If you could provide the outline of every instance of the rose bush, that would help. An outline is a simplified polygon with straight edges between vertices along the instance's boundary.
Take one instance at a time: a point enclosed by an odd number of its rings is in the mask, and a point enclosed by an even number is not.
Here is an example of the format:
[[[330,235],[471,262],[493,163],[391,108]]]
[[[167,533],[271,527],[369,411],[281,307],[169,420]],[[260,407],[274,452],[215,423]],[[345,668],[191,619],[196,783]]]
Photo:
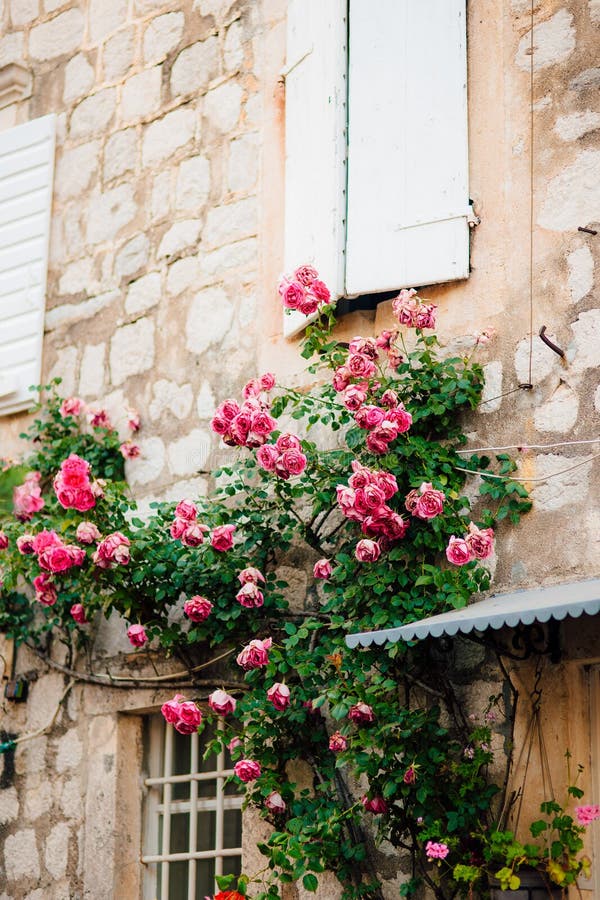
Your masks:
[[[347,632],[389,627],[462,606],[491,583],[484,561],[493,553],[495,533],[504,520],[516,525],[529,505],[524,487],[511,479],[482,477],[476,501],[466,495],[464,466],[509,477],[516,467],[509,456],[463,458],[463,416],[477,407],[483,386],[482,368],[469,358],[443,356],[434,333],[436,309],[411,291],[403,291],[393,305],[399,328],[339,345],[334,336],[335,316],[327,289],[311,266],[304,266],[282,281],[280,292],[285,307],[321,315],[307,330],[302,349],[319,386],[305,391],[282,389],[269,372],[248,381],[240,399],[224,398],[216,409],[211,428],[223,445],[239,448],[240,460],[217,473],[210,497],[153,505],[151,517],[140,517],[123,481],[123,443],[104,410],[88,411],[78,398],[61,399],[52,385],[27,436],[33,447],[23,466],[8,466],[0,480],[0,502],[5,498],[2,523],[0,627],[17,640],[43,649],[47,632],[58,632],[74,653],[93,639],[93,617],[119,612],[136,652],[192,653],[197,648],[231,653],[226,688],[193,688],[162,705],[164,719],[184,735],[212,721],[220,724],[208,752],[229,746],[249,801],[274,825],[270,839],[260,846],[268,867],[251,888],[258,898],[278,898],[278,884],[299,880],[312,892],[322,870],[334,869],[348,898],[381,897],[364,822],[375,822],[381,837],[412,854],[413,875],[401,890],[407,895],[424,881],[440,897],[457,895],[451,871],[433,871],[429,859],[440,834],[458,842],[487,824],[496,787],[486,777],[491,756],[482,732],[461,711],[446,662],[424,646],[393,645],[349,652],[344,642]],[[308,585],[305,597],[293,596],[280,572],[304,558]],[[316,774],[312,791],[290,780],[288,762],[303,758]],[[337,447],[322,450],[312,438],[314,425],[338,435]],[[131,433],[140,430],[139,416],[127,415]],[[361,794],[353,795],[348,774],[359,779]],[[246,896],[249,880],[242,875],[236,890]],[[221,880],[220,887],[229,894],[233,878]],[[403,334],[411,328],[410,350]]]

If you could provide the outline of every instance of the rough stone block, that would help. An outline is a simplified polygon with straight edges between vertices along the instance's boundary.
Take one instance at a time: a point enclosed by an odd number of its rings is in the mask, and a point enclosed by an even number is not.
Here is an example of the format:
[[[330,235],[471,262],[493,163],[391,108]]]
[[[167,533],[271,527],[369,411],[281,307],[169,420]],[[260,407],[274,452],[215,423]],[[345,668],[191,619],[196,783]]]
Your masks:
[[[174,63],[171,73],[170,86],[173,95],[197,94],[206,90],[211,80],[219,75],[219,49],[217,37],[211,36],[207,40],[193,44],[181,51]]]
[[[65,347],[60,350],[59,357],[51,368],[48,374],[48,380],[55,378],[61,378],[61,383],[60,387],[62,396],[67,397],[75,393],[75,379],[78,351],[76,347]]]
[[[104,77],[107,81],[118,80],[127,74],[134,61],[135,39],[135,30],[132,26],[118,32],[112,36],[104,43],[102,56]]]
[[[220,343],[228,332],[230,328],[233,316],[233,307],[222,287],[211,287],[201,291],[195,296],[190,304],[186,324],[186,347],[193,353],[201,354],[211,346]]]
[[[135,315],[146,311],[154,306],[159,302],[161,295],[161,277],[159,272],[151,272],[135,281],[130,285],[128,291],[125,303],[125,309],[128,314]]]
[[[84,17],[80,9],[73,8],[61,13],[49,21],[35,26],[31,29],[29,37],[29,53],[32,58],[39,61],[50,60],[77,51],[81,47],[84,33]]]
[[[39,13],[39,5],[38,0],[10,0],[10,18],[11,24],[15,27],[22,26],[28,24],[38,17]]]
[[[165,446],[161,438],[157,437],[143,438],[137,441],[141,449],[141,456],[126,462],[126,470],[127,480],[132,484],[148,484],[160,476],[164,468],[166,456]]]
[[[240,20],[236,20],[227,29],[224,46],[224,59],[226,71],[233,73],[239,71],[242,66],[244,58],[244,50],[242,41],[243,35],[243,27]]]
[[[182,161],[178,170],[176,192],[176,210],[198,210],[206,204],[209,196],[211,184],[210,162],[206,157],[198,156]]]
[[[253,189],[256,185],[258,176],[259,147],[256,133],[251,133],[229,142],[228,188],[234,192],[242,191],[247,192]]]
[[[176,441],[170,443],[167,449],[169,468],[173,475],[189,475],[202,470],[209,456],[211,444],[210,434],[206,431],[199,429],[194,429],[188,434]]]
[[[74,139],[105,132],[114,114],[116,106],[116,96],[114,88],[106,88],[82,100],[73,111],[70,122],[70,136]]]
[[[534,508],[540,511],[554,511],[567,506],[572,509],[580,502],[584,502],[588,494],[591,465],[584,465],[560,475],[555,474],[575,465],[573,457],[567,457],[556,454],[543,454],[536,457],[535,476],[540,477],[553,476],[548,482],[535,484],[531,492]],[[582,462],[586,457],[582,456],[576,459]]]
[[[167,274],[167,293],[172,296],[176,296],[197,282],[198,274],[198,261],[196,257],[190,256],[175,261],[169,266]]]
[[[593,288],[594,274],[594,261],[593,256],[588,246],[585,245],[578,248],[569,254],[567,258],[568,270],[568,285],[572,302],[577,303],[587,295]]]
[[[562,62],[568,58],[575,48],[576,44],[576,35],[572,14],[566,9],[560,9],[552,17],[535,26],[533,32],[534,56],[533,60],[534,72]],[[520,41],[516,58],[517,67],[528,72],[530,68],[530,59],[529,52],[531,44],[531,36],[529,30]]]
[[[235,82],[227,82],[209,91],[205,96],[204,114],[208,121],[223,134],[227,134],[235,129],[239,120],[244,92],[241,86]]]
[[[55,765],[58,772],[64,772],[68,769],[76,768],[81,761],[83,752],[83,747],[76,728],[72,728],[63,735],[57,742],[57,749]]]
[[[258,222],[256,199],[248,198],[239,201],[211,209],[208,214],[202,236],[208,247],[216,248],[257,234]]]
[[[39,878],[40,874],[39,858],[35,833],[32,829],[23,829],[7,837],[4,846],[4,856],[6,877],[10,881],[14,881],[20,878]]]
[[[68,859],[70,842],[70,829],[64,822],[60,822],[51,829],[46,839],[45,846],[45,864],[47,869],[54,879],[59,879],[65,876]]]
[[[142,160],[144,166],[151,166],[171,157],[178,149],[184,146],[193,138],[195,131],[195,114],[192,108],[179,108],[169,113],[159,120],[150,124],[146,129],[143,140]]]
[[[79,195],[89,187],[91,180],[97,169],[100,150],[100,143],[96,140],[63,152],[59,158],[56,170],[54,190],[58,199],[62,201]]]
[[[587,369],[600,367],[600,309],[596,308],[580,313],[577,320],[571,325],[574,337],[572,343],[568,346],[567,354],[574,372],[581,372]]]
[[[132,220],[137,210],[137,205],[133,198],[133,187],[129,184],[123,184],[102,193],[95,191],[91,196],[88,205],[86,234],[89,243],[96,244],[105,241],[114,240],[121,228]]]
[[[6,825],[18,818],[19,812],[19,802],[16,789],[13,785],[0,791],[0,825]]]
[[[125,173],[134,171],[136,166],[137,148],[137,137],[135,129],[131,128],[116,132],[106,141],[104,153],[104,180],[108,181]]]
[[[151,202],[151,215],[153,221],[160,221],[165,218],[170,214],[172,205],[171,174],[171,170],[167,170],[157,173],[153,179]]]
[[[84,812],[84,805],[82,795],[82,789],[80,779],[76,777],[72,777],[65,781],[60,797],[60,808],[67,819],[81,819]]]
[[[23,812],[26,820],[34,822],[42,816],[46,815],[50,811],[53,801],[53,793],[52,786],[48,781],[43,781],[31,789],[25,791]]]
[[[23,64],[24,54],[24,32],[14,32],[6,35],[0,39],[0,67],[16,62]]]
[[[590,18],[593,23],[598,24],[600,23],[600,0],[588,0]]]
[[[149,257],[150,245],[148,237],[144,234],[139,234],[126,243],[117,254],[115,260],[115,273],[120,278],[134,275],[147,265]]]
[[[528,383],[529,375],[530,345],[532,352],[532,369],[536,374],[536,381],[540,381],[559,368],[559,357],[548,347],[538,340],[534,340],[532,347],[528,336],[518,343],[515,355],[515,370],[517,375],[518,383]],[[557,340],[555,336],[548,334],[551,339]]]
[[[149,406],[149,413],[152,420],[161,419],[167,412],[171,412],[175,417],[181,420],[185,419],[191,411],[193,399],[193,393],[190,383],[179,386],[176,382],[160,379],[153,386],[154,397]]]
[[[147,318],[142,318],[131,324],[118,328],[112,338],[110,349],[110,362],[111,380],[114,385],[118,385],[124,382],[127,378],[148,371],[154,364],[154,322]]]
[[[600,113],[590,110],[586,110],[560,116],[556,121],[554,130],[563,141],[574,141],[591,131],[597,130],[600,126]]]
[[[82,259],[75,262],[67,266],[64,270],[59,282],[59,293],[62,295],[67,295],[80,293],[92,287],[93,275],[93,261],[88,255]],[[57,318],[49,313],[50,321]],[[56,310],[51,311],[55,314]]]
[[[104,388],[104,382],[106,362],[106,343],[102,343],[95,345],[86,345],[83,351],[80,373],[79,388],[79,393],[85,397],[92,397],[97,398],[102,396]]]
[[[211,419],[214,414],[216,407],[215,397],[210,384],[208,381],[204,381],[199,391],[196,404],[198,415],[201,420],[206,420]]]
[[[242,269],[247,270],[255,263],[258,257],[257,238],[250,238],[223,246],[211,252],[203,252],[199,258],[201,280],[206,283],[213,283],[220,278],[221,274],[226,270]]]
[[[501,396],[502,392],[503,367],[501,361],[492,361],[484,366],[485,383],[480,404],[479,403],[478,412],[483,413],[492,413],[499,409],[502,402]]]
[[[106,36],[115,31],[126,22],[127,14],[128,0],[90,0],[88,14],[90,42],[95,43],[102,41]]]
[[[201,227],[201,221],[194,219],[189,219],[175,222],[164,235],[160,243],[157,253],[157,258],[166,257],[171,257],[181,252],[187,248],[197,245]]]
[[[65,71],[65,77],[63,93],[63,100],[67,103],[80,98],[87,94],[94,82],[94,70],[83,53],[79,53],[68,62]]]
[[[160,108],[161,100],[161,80],[162,66],[155,66],[130,77],[125,83],[123,87],[120,112],[124,122],[136,121],[152,114]]]
[[[158,16],[151,20],[145,31],[143,41],[143,48],[144,60],[146,64],[153,64],[166,58],[178,45],[183,32],[185,18],[183,12],[170,12]]]
[[[538,431],[559,433],[563,434],[571,430],[577,421],[579,404],[578,397],[575,391],[568,384],[560,384],[549,399],[536,409],[534,420],[535,427]]]
[[[546,189],[546,194],[538,218],[539,225],[552,231],[576,230],[578,226],[597,221],[600,204],[600,150],[596,149],[582,150],[569,165],[563,167],[557,175],[549,180]]]

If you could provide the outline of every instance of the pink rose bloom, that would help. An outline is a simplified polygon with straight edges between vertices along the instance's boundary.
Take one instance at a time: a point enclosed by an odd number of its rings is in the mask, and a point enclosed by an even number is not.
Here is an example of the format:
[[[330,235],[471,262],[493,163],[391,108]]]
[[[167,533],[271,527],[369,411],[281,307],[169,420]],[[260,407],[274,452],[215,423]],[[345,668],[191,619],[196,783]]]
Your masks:
[[[383,422],[385,415],[385,411],[374,405],[365,405],[356,412],[354,418],[358,426],[362,429],[372,430]]]
[[[45,506],[45,502],[41,495],[41,489],[39,483],[41,476],[39,472],[31,472],[26,476],[23,484],[14,488],[13,495],[13,507],[16,518],[22,521],[29,521],[35,513],[39,511]]]
[[[404,433],[409,430],[409,429],[412,424],[412,416],[404,407],[400,402],[397,407],[388,410],[385,416],[385,422],[389,422],[396,426],[397,433]]]
[[[317,312],[320,304],[318,299],[314,294],[307,292],[302,300],[297,307],[298,311],[307,316]]]
[[[57,573],[65,571],[71,568],[74,564],[73,556],[68,546],[61,543],[60,545],[51,546],[42,551],[38,556],[39,566],[53,573]]]
[[[376,371],[375,365],[371,359],[361,354],[350,354],[346,364],[349,371],[352,377],[366,379],[372,377]]]
[[[252,413],[241,411],[229,424],[229,431],[231,438],[235,445],[242,446],[246,443],[252,422]]]
[[[429,860],[438,859],[445,859],[449,852],[448,846],[444,843],[433,842],[429,840],[426,845],[426,855]]]
[[[267,697],[278,711],[284,711],[290,703],[290,690],[284,683],[275,683],[267,692]]]
[[[395,391],[391,389],[387,389],[382,395],[380,399],[381,406],[388,409],[395,409],[398,405],[398,397]]]
[[[329,303],[331,296],[329,289],[323,281],[315,279],[310,286],[311,292],[319,302],[325,304]]]
[[[226,715],[234,712],[236,707],[236,699],[222,690],[218,689],[211,693],[208,698],[208,706],[215,712],[222,715]]]
[[[279,453],[275,446],[270,444],[259,447],[256,456],[258,465],[263,469],[267,471],[274,471],[279,457]]]
[[[227,746],[230,752],[232,752],[239,747],[242,746],[242,741],[237,737],[233,737]]]
[[[274,388],[276,384],[276,380],[274,374],[270,373],[265,373],[259,378],[261,388],[263,391],[268,392]]]
[[[342,401],[347,410],[354,411],[358,411],[365,401],[367,396],[367,392],[366,388],[358,385],[349,385],[343,392]]]
[[[431,329],[435,328],[436,322],[436,314],[437,306],[433,304],[425,304],[421,303],[417,308],[414,321],[414,325],[419,328],[427,328]]]
[[[135,434],[140,428],[141,422],[139,413],[135,410],[129,410],[127,424],[129,429]]]
[[[254,378],[245,384],[242,392],[243,396],[247,399],[251,397],[256,397],[260,395],[261,389],[260,383],[258,379]]]
[[[410,765],[406,770],[403,776],[403,782],[408,785],[411,785],[415,783],[417,779],[417,771],[415,765]]]
[[[401,325],[412,326],[413,323],[414,313],[417,303],[413,298],[417,295],[414,289],[407,290],[403,289],[393,301],[392,306],[393,313],[396,317]]]
[[[322,558],[315,563],[313,569],[313,576],[318,579],[326,580],[330,578],[333,570],[331,563],[328,559]]]
[[[30,555],[35,552],[34,547],[34,536],[30,534],[25,534],[18,537],[16,541],[16,545],[19,552],[24,555]]]
[[[133,459],[139,457],[141,454],[141,447],[137,444],[131,441],[126,441],[120,445],[119,450],[124,459]]]
[[[434,489],[431,483],[422,483],[419,489],[419,493],[412,511],[413,515],[422,519],[432,519],[442,513],[445,494],[441,491]]]
[[[0,531],[0,551],[3,550],[7,549],[9,545],[9,540],[7,535],[2,531]]]
[[[85,521],[79,524],[76,531],[76,537],[79,542],[86,544],[91,544],[97,541],[101,540],[101,534],[97,527],[93,522]]]
[[[286,804],[280,793],[276,791],[272,791],[265,799],[265,807],[270,811],[274,813],[283,813],[286,809]]]
[[[238,579],[242,585],[249,583],[258,584],[258,582],[265,583],[265,579],[261,572],[256,567],[245,567],[238,575]]]
[[[392,331],[386,329],[381,332],[379,336],[375,339],[375,343],[378,348],[387,351],[389,350],[396,339],[398,335],[398,331]]]
[[[127,634],[128,638],[133,647],[138,648],[143,646],[148,641],[148,637],[142,624],[134,624],[128,627]]]
[[[264,597],[257,585],[252,582],[246,582],[241,588],[236,595],[236,600],[243,606],[247,608],[257,608],[262,606],[264,602]]]
[[[65,546],[70,555],[73,566],[81,566],[85,559],[85,550],[76,545],[70,544]]]
[[[470,562],[474,557],[470,547],[466,540],[461,538],[457,538],[453,535],[450,539],[446,551],[446,556],[449,562],[455,565],[461,566]]]
[[[301,450],[301,445],[300,441],[296,435],[289,433],[282,433],[278,438],[275,445],[278,452],[281,454],[286,451],[292,449]]]
[[[600,817],[600,805],[585,805],[583,806],[579,806],[575,808],[575,812],[578,823],[584,826],[587,826]]]
[[[283,283],[280,287],[280,293],[284,307],[290,309],[298,309],[303,303],[305,299],[306,293],[304,286],[298,282],[294,281],[290,281]]]
[[[99,427],[108,429],[112,429],[112,424],[106,410],[102,409],[100,410],[90,411],[88,417],[89,424],[93,427]]]
[[[110,568],[116,565],[125,565],[129,563],[130,559],[130,542],[128,538],[120,532],[114,532],[103,539],[98,546],[92,558],[94,563],[101,568]]]
[[[288,475],[296,476],[300,474],[305,470],[307,463],[307,457],[300,451],[296,449],[288,449],[283,452],[277,462],[276,467],[277,472],[281,475],[282,471]]]
[[[74,417],[79,416],[81,412],[85,410],[85,404],[79,397],[72,397],[71,398],[65,399],[61,405],[59,411],[60,415],[64,418],[68,416],[72,416]]]
[[[272,644],[272,638],[267,638],[263,640],[255,639],[244,647],[236,659],[237,664],[246,671],[267,665],[268,661],[268,651]]]
[[[346,750],[348,745],[347,739],[339,731],[335,731],[330,737],[329,742],[329,749],[335,752],[340,752]]]
[[[90,464],[76,454],[71,454],[61,463],[60,470],[61,480],[65,487],[72,488],[86,488],[89,484]]]
[[[216,415],[211,419],[210,426],[212,431],[220,435],[227,435],[229,428],[229,422],[223,416]]]
[[[161,708],[161,712],[168,724],[174,725],[179,719],[179,710],[181,701],[184,699],[184,695],[180,694],[176,694],[171,700],[164,703]]]
[[[186,522],[186,525],[181,536],[181,541],[183,545],[192,548],[200,546],[204,541],[204,534],[208,531],[208,527],[196,521],[191,522]]]
[[[171,537],[176,540],[180,540],[190,523],[187,519],[180,518],[176,518],[171,524],[169,528],[169,532]]]
[[[240,408],[237,402],[233,399],[229,398],[222,402],[217,409],[217,414],[222,415],[227,421],[231,422],[240,412]]]
[[[251,430],[253,434],[263,437],[267,437],[274,431],[277,426],[277,421],[265,411],[257,411],[252,415],[251,424]]]
[[[293,276],[294,280],[305,286],[310,286],[318,277],[318,272],[315,267],[307,264],[297,268],[294,272]]]
[[[183,609],[186,616],[194,623],[200,623],[206,620],[209,616],[213,608],[213,604],[206,598],[199,595],[195,595],[185,601]]]
[[[407,511],[414,514],[419,497],[421,493],[416,489],[412,489],[407,495],[405,499],[405,507]]]
[[[261,776],[261,766],[256,762],[251,760],[243,759],[237,762],[234,767],[234,773],[242,782],[247,783],[256,779]]]
[[[53,583],[50,576],[45,573],[43,573],[32,580],[36,592],[35,599],[41,604],[47,606],[51,606],[56,603],[58,596],[56,588]]]
[[[378,560],[381,552],[379,544],[375,541],[368,539],[362,539],[357,543],[355,550],[355,556],[357,560],[364,563],[367,562],[374,562]]]
[[[185,519],[189,522],[193,522],[198,516],[198,507],[190,500],[180,500],[175,509],[175,516],[179,519]]]
[[[365,795],[361,798],[361,802],[366,812],[367,811],[376,814],[385,814],[388,810],[388,806],[383,797],[377,796],[370,799]]]
[[[85,624],[88,622],[83,605],[79,603],[73,604],[70,609],[70,613],[74,621],[79,624]]]
[[[349,342],[349,354],[358,354],[366,356],[373,361],[379,358],[376,340],[370,337],[366,338],[361,336],[356,336]]]
[[[358,702],[351,707],[348,713],[348,718],[356,724],[372,724],[375,720],[375,716],[372,708],[367,704],[363,702]]]
[[[57,546],[62,546],[62,542],[57,533],[53,530],[48,530],[44,529],[35,536],[33,540],[33,546],[34,552],[38,555],[50,547]]]
[[[222,525],[214,528],[211,538],[211,546],[216,550],[220,552],[225,552],[229,550],[233,547],[233,535],[235,531],[235,525]]]
[[[202,714],[194,702],[190,701],[185,701],[179,704],[179,718],[174,727],[180,733],[186,735],[194,733],[202,722]]]
[[[474,557],[478,559],[484,559],[488,558],[493,554],[494,548],[494,532],[492,528],[480,529],[472,522],[469,525],[469,530],[465,539]]]
[[[334,375],[332,384],[336,392],[341,392],[347,388],[349,383],[352,378],[352,374],[347,366],[343,365],[337,369]]]
[[[59,476],[54,480],[54,487],[57,498],[59,502],[64,508],[71,509],[71,508],[81,512],[87,512],[95,506],[96,502],[96,498],[90,486],[83,488],[71,488],[65,487]]]

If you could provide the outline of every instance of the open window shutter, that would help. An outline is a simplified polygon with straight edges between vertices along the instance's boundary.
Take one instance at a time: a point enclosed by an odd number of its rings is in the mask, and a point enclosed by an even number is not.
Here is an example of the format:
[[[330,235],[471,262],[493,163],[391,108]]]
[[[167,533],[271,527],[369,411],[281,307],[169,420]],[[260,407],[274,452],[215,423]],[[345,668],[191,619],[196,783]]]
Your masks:
[[[285,205],[285,269],[288,273],[304,263],[314,264],[336,299],[344,293],[344,278],[346,117],[347,31],[346,0],[291,0],[288,4],[287,37],[287,62],[285,72],[285,126],[286,130]],[[291,336],[307,325],[307,317],[295,312],[284,317],[284,335]]]
[[[40,382],[52,188],[54,163],[55,115],[49,115],[0,133],[0,416],[29,408],[36,399],[27,388]]]
[[[349,0],[348,219],[346,275],[346,293],[353,295],[442,282],[468,277],[469,252],[466,39],[466,0]]]

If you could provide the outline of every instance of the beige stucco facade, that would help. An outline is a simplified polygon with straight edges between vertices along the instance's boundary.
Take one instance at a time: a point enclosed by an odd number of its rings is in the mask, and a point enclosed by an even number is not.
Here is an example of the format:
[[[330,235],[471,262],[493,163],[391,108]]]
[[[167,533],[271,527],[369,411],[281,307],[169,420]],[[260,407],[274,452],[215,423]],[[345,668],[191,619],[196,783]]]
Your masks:
[[[272,370],[280,381],[304,379],[295,340],[284,340],[275,285],[283,264],[285,0],[0,0],[0,67],[17,62],[33,75],[31,97],[0,109],[2,129],[54,111],[58,129],[43,365],[45,378],[62,376],[64,393],[105,404],[116,421],[124,423],[128,405],[140,411],[142,458],[127,463],[129,480],[140,500],[178,499],[208,490],[210,469],[223,458],[208,425],[217,402],[234,394],[254,372]],[[439,304],[440,335],[449,347],[470,353],[474,333],[492,326],[498,334],[481,352],[488,380],[484,404],[468,424],[472,447],[517,447],[521,476],[532,491],[533,509],[518,528],[499,533],[495,592],[600,575],[600,475],[598,417],[600,410],[600,306],[598,294],[600,235],[578,231],[600,224],[600,3],[596,0],[543,0],[535,3],[533,96],[529,77],[530,0],[468,0],[468,32],[470,191],[480,223],[471,233],[471,277],[420,292]],[[0,900],[140,898],[142,711],[156,708],[172,691],[128,691],[76,684],[51,731],[17,749],[15,781],[0,793]],[[600,792],[600,740],[590,727],[595,662],[600,663],[600,632],[596,622],[576,620],[563,628],[564,662],[544,668],[545,730],[558,783],[566,746],[586,765],[586,783]],[[67,684],[60,673],[45,673],[32,685],[26,705],[3,704],[2,729],[19,734],[43,727]],[[370,313],[351,313],[339,324],[340,337],[377,332],[392,322],[390,301]],[[131,665],[109,627],[99,644],[103,663],[122,673]],[[0,419],[0,456],[17,452],[24,416]],[[515,675],[521,686],[521,733],[534,673],[526,668]],[[244,836],[250,870],[259,826],[253,823]],[[537,337],[541,325],[566,354],[562,359]],[[18,672],[36,668],[36,658],[19,651]],[[339,893],[333,881],[321,889],[320,900],[333,900]],[[395,876],[384,889],[386,898],[398,895]],[[530,221],[533,225],[533,266],[530,280]]]

